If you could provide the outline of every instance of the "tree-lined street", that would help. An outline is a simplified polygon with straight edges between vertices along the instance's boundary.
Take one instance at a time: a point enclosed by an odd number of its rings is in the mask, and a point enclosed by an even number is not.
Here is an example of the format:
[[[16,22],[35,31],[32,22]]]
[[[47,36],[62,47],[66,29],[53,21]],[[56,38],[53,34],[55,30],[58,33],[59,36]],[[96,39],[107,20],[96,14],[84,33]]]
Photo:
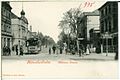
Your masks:
[[[114,1],[97,2],[93,1],[80,1],[64,2],[64,0],[60,2],[36,2],[31,2],[23,1],[17,2],[3,1],[1,8],[1,44],[2,66],[2,75],[4,79],[15,78],[71,78],[114,78],[118,78],[118,40],[118,2]]]

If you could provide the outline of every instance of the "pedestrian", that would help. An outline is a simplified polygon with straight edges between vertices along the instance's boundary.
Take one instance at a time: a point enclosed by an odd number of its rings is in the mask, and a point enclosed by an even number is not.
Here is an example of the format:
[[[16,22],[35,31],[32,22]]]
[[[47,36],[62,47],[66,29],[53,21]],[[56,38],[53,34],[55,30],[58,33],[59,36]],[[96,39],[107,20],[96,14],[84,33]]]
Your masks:
[[[9,48],[10,47],[6,46],[6,54],[8,57],[9,53]]]
[[[20,55],[24,56],[23,55],[23,49],[24,48],[20,47]]]
[[[51,48],[49,46],[49,54],[51,54]]]
[[[84,48],[83,44],[80,44],[79,47],[79,56],[85,55],[84,54]]]
[[[62,54],[62,47],[60,47],[60,54]]]
[[[58,55],[59,46],[57,44],[56,49],[56,54]]]
[[[16,47],[16,55],[18,55],[18,47]]]
[[[8,55],[12,54],[11,53],[11,51],[9,47],[8,48]]]
[[[93,48],[93,53],[95,53],[96,49],[95,45]]]
[[[14,51],[14,46],[12,46],[12,51]]]
[[[118,45],[116,43],[115,50],[115,54],[116,52],[115,59],[116,60],[118,60]]]
[[[65,48],[65,52],[67,55],[68,51],[67,48]]]
[[[96,46],[96,53],[99,54],[101,53],[101,46],[99,41]]]
[[[3,50],[3,55],[7,54],[6,53],[6,47],[4,45]]]
[[[89,55],[90,53],[89,49],[89,45],[87,45],[86,55]]]
[[[55,54],[56,47],[53,45],[52,50],[53,48],[53,53]]]
[[[101,53],[101,48],[98,46],[96,46],[96,52],[97,54]]]

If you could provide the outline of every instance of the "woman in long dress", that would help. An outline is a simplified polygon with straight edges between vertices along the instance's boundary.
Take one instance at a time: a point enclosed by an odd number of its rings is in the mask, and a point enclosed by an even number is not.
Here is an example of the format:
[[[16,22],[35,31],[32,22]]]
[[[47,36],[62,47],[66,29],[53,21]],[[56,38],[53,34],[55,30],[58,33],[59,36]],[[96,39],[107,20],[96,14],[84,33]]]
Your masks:
[[[87,46],[86,55],[89,55],[90,54],[89,50],[89,46]]]

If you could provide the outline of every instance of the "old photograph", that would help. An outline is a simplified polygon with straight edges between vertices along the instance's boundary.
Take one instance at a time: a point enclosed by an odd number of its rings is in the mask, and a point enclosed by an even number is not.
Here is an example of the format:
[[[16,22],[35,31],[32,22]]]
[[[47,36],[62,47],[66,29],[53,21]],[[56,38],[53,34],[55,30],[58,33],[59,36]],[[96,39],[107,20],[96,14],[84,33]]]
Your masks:
[[[84,79],[95,78],[101,79],[105,78],[110,79],[118,79],[118,11],[119,13],[118,5],[118,1],[106,1],[102,0],[97,1],[97,0],[93,1],[81,0],[82,1],[76,0],[77,1],[70,0],[72,1],[65,0],[61,1],[49,0],[47,1],[1,1],[1,45],[2,79],[23,79],[23,78],[27,79],[31,78],[35,79],[44,78],[80,78]]]

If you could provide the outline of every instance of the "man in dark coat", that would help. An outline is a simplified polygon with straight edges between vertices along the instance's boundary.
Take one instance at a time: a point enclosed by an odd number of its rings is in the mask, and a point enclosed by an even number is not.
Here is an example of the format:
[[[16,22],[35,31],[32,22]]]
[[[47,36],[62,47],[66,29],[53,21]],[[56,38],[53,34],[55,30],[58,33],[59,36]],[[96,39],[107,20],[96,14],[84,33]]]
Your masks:
[[[16,55],[18,55],[18,47],[16,47]]]
[[[99,43],[98,41],[96,48],[96,52],[97,54],[101,53],[100,41]]]
[[[55,54],[56,47],[53,45],[52,50],[53,48],[53,53]]]
[[[20,55],[24,56],[23,55],[23,49],[24,48],[20,47]]]
[[[51,48],[49,48],[49,54],[51,54]]]

